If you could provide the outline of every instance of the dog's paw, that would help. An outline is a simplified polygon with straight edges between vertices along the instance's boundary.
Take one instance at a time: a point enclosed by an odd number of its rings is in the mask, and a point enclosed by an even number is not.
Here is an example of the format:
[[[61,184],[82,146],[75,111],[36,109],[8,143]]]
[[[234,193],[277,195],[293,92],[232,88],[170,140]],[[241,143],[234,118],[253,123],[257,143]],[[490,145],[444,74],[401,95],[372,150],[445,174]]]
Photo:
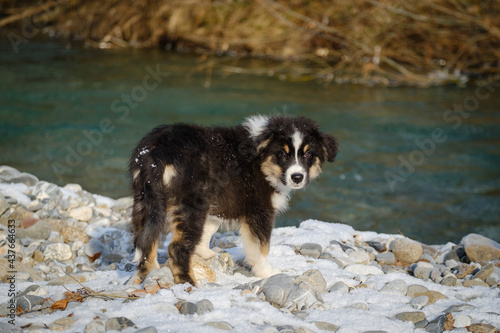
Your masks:
[[[267,278],[273,275],[281,273],[282,272],[274,268],[268,264],[265,265],[258,266],[254,266],[252,269],[252,273],[256,276],[263,278]]]
[[[195,252],[195,254],[202,258],[206,260],[216,256],[218,254],[212,250],[208,248],[201,248],[203,249],[197,248]]]

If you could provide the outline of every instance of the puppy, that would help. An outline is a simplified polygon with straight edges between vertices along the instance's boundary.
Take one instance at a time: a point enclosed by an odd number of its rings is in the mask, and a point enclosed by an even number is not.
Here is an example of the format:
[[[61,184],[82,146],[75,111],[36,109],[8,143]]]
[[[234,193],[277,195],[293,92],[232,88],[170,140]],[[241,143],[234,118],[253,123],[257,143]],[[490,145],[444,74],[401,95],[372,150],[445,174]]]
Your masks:
[[[195,253],[206,260],[216,254],[208,247],[212,236],[222,223],[236,224],[239,228],[246,256],[246,260],[252,267],[253,274],[260,277],[267,277],[276,273],[267,261],[275,215],[287,209],[290,193],[294,190],[302,188],[319,175],[324,161],[333,162],[337,154],[337,143],[334,137],[320,132],[318,125],[310,119],[279,116],[256,116],[248,118],[242,125],[233,128],[221,127],[203,127],[185,124],[163,125],[156,127],[140,141],[132,156],[129,167],[132,183],[134,199],[131,224],[134,235],[135,259],[138,270],[136,274],[143,279],[150,271],[159,267],[157,260],[157,250],[160,237],[172,231],[173,237],[168,248],[169,264],[176,283],[196,283],[191,267],[191,260]]]

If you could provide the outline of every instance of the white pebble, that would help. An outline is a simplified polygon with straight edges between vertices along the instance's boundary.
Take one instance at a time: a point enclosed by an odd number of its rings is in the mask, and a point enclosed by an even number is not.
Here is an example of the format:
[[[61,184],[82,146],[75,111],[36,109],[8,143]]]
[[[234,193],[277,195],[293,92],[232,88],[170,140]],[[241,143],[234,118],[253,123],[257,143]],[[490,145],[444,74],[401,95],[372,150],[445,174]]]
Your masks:
[[[470,326],[472,322],[470,317],[466,315],[462,314],[458,314],[454,316],[455,321],[454,324],[455,327],[465,327]]]

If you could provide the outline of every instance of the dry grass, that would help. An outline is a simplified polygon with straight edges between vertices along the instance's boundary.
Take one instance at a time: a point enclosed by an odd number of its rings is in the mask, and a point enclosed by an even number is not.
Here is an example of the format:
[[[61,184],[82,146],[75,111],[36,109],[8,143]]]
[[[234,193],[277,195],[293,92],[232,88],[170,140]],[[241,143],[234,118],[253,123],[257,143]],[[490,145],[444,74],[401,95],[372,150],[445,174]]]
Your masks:
[[[22,1],[8,0],[0,3],[0,27],[8,25],[13,30],[28,19],[35,21],[44,14],[45,29],[54,31],[66,38],[84,39],[91,46],[103,48],[116,47],[158,47],[191,52],[220,55],[268,57],[285,61],[273,71],[288,78],[389,85],[407,84],[430,85],[454,83],[463,84],[466,80],[492,74],[493,80],[500,81],[500,2],[496,0],[339,0],[333,1],[267,0],[244,1],[228,0],[223,1],[193,0],[116,0],[98,1],[92,0]],[[240,68],[220,66],[224,70],[236,72],[246,71]]]

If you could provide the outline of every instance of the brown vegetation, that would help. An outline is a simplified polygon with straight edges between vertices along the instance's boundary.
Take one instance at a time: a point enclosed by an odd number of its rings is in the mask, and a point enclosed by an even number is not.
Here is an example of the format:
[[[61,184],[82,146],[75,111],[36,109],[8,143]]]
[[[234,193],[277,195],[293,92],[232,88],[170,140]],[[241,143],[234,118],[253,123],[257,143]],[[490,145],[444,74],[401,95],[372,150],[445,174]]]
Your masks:
[[[0,4],[0,27],[5,26],[14,31],[28,22],[45,31],[65,37],[84,40],[88,45],[102,48],[117,47],[158,47],[198,53],[239,57],[268,57],[284,61],[272,72],[293,79],[320,79],[328,81],[391,85],[398,84],[428,85],[454,83],[462,84],[468,79],[491,75],[494,80],[500,80],[500,2],[496,0],[337,0],[333,1],[269,0],[242,1],[232,0],[115,0],[95,1],[69,0],[25,1],[7,0]],[[236,72],[249,71],[238,67],[219,65],[223,70]]]

